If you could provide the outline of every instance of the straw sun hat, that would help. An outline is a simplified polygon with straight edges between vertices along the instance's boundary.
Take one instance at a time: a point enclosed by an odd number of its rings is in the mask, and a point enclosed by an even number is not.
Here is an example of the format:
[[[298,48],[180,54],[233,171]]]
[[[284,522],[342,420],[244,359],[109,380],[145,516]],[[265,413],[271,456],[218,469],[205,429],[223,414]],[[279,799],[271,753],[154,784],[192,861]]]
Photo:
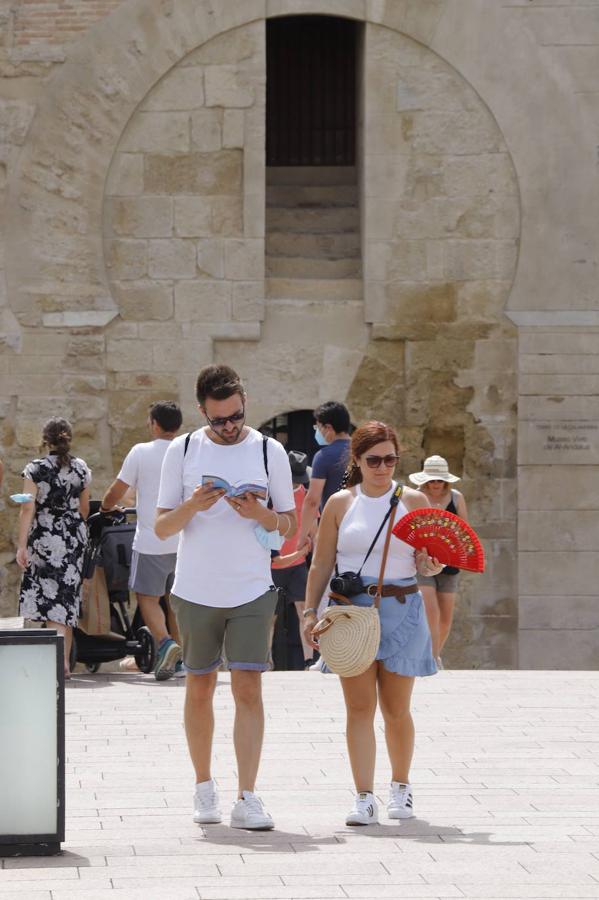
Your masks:
[[[421,485],[433,480],[441,480],[449,483],[458,482],[460,478],[450,473],[446,459],[438,455],[434,455],[425,459],[422,472],[413,473],[408,476],[410,481],[414,484]]]

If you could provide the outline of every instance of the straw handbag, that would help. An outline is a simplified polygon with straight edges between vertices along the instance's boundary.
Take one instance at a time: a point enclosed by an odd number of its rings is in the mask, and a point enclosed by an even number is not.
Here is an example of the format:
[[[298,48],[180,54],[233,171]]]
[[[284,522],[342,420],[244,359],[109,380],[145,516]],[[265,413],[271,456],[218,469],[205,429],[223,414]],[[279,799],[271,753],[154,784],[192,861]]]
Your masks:
[[[343,677],[353,677],[361,674],[368,669],[375,659],[379,647],[381,634],[380,619],[378,610],[382,593],[383,582],[391,535],[399,499],[402,490],[400,486],[392,496],[388,514],[389,521],[373,606],[361,607],[351,603],[346,597],[332,592],[329,596],[333,599],[346,605],[329,607],[323,617],[316,625],[312,633],[314,638],[318,639],[320,653],[327,667],[336,674]]]

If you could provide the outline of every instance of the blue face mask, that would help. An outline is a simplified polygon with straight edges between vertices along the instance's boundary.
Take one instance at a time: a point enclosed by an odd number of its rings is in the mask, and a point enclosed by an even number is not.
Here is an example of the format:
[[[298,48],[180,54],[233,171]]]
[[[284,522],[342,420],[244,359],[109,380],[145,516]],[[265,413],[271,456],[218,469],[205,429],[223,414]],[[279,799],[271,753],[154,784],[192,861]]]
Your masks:
[[[270,532],[266,530],[263,526],[258,525],[254,528],[254,532],[258,541],[265,550],[280,550],[284,542],[284,539],[277,530]]]
[[[329,443],[327,441],[318,428],[319,427],[315,427],[315,439],[317,443],[321,446],[325,446]]]

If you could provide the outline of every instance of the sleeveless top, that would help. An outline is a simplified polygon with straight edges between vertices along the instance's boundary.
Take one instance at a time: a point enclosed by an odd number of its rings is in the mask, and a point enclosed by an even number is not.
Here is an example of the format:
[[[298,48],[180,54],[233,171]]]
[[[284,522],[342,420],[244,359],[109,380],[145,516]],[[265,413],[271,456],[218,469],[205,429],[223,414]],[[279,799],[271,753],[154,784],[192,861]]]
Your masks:
[[[457,509],[456,505],[454,501],[454,491],[450,489],[450,500],[448,504],[445,509],[450,512],[457,515]],[[460,569],[455,567],[449,566],[445,566],[443,570],[442,569],[442,574],[458,574],[460,571]]]
[[[365,555],[387,512],[392,494],[398,486],[395,481],[387,494],[377,498],[367,497],[361,490],[360,484],[355,487],[355,495],[339,526],[337,549],[337,565],[340,573],[348,571],[358,572],[364,560]],[[390,581],[414,577],[416,572],[414,549],[404,542],[392,536],[390,542],[384,578]],[[362,575],[377,579],[379,575],[387,528],[386,523],[362,571]],[[409,511],[400,499],[396,514],[396,522]]]

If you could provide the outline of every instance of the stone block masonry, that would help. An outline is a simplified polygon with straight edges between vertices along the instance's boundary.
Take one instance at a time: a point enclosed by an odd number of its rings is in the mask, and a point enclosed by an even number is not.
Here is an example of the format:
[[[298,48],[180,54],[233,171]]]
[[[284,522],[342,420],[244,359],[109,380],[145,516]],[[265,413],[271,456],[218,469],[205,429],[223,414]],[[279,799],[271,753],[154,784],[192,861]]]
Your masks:
[[[69,42],[81,35],[96,23],[122,4],[123,0],[71,0],[67,3],[62,0],[25,0],[15,5],[12,29],[15,49],[34,48],[43,44],[57,45]]]
[[[375,415],[392,421],[400,431],[404,477],[430,452],[443,452],[459,472],[473,522],[484,538],[490,563],[484,578],[464,577],[447,663],[458,666],[596,666],[596,554],[593,548],[594,480],[599,458],[596,281],[598,35],[595,4],[578,0],[554,2],[321,0],[0,0],[0,454],[7,464],[7,491],[18,490],[21,467],[36,451],[39,425],[52,412],[74,420],[76,449],[94,468],[94,494],[102,492],[132,442],[143,439],[148,402],[171,397],[183,404],[187,428],[198,423],[192,387],[199,366],[218,359],[239,367],[250,390],[252,424],[335,397],[347,401],[355,422]],[[354,16],[361,33],[358,167],[350,195],[344,182],[305,181],[297,187],[309,211],[290,215],[287,171],[265,189],[265,37],[267,17],[298,14]],[[0,516],[0,569],[6,572],[0,609],[13,612],[18,574],[14,561],[15,509]],[[559,522],[567,549],[559,551],[547,519]],[[265,202],[273,215],[265,241]],[[577,593],[563,604],[570,577]]]

